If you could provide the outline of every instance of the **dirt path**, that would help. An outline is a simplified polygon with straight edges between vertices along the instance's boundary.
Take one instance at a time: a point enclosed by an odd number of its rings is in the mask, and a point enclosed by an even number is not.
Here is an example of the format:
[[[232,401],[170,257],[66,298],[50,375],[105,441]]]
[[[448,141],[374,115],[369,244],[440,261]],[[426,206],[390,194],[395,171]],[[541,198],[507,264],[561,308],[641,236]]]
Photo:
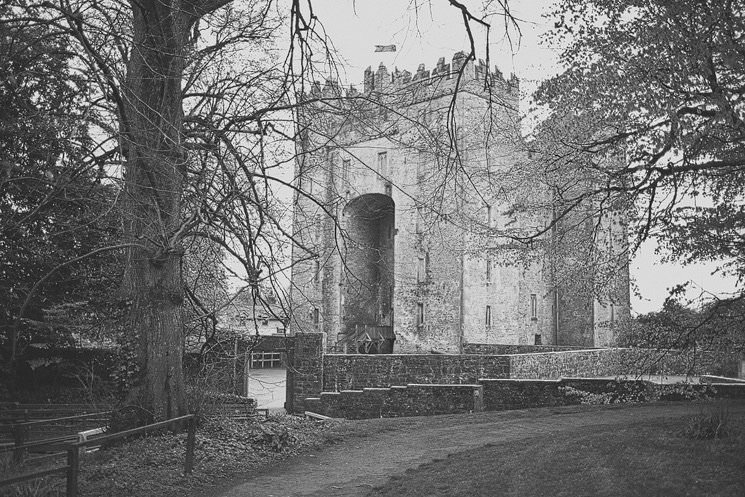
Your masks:
[[[391,476],[403,474],[406,470],[437,459],[445,458],[449,454],[489,444],[496,444],[580,429],[591,426],[606,426],[612,430],[614,425],[632,422],[644,423],[646,420],[686,416],[698,413],[702,406],[688,403],[594,407],[588,406],[517,411],[480,413],[469,415],[362,421],[373,425],[372,435],[362,438],[351,438],[319,451],[292,458],[244,482],[223,490],[214,495],[224,497],[362,496],[374,486],[384,484]],[[732,405],[731,412],[745,412],[745,401]]]

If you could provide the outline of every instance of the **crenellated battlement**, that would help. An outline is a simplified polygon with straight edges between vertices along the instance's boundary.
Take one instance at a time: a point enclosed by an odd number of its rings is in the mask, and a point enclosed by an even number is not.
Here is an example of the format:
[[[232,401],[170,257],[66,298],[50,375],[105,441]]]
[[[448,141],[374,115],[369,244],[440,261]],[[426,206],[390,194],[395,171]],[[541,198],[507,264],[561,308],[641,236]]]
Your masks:
[[[490,91],[497,94],[505,100],[517,101],[519,97],[519,78],[513,73],[506,79],[496,65],[491,72],[483,60],[479,59],[477,63],[472,60],[468,60],[465,52],[460,51],[454,54],[449,64],[444,57],[440,57],[434,67],[430,71],[424,63],[419,64],[415,72],[396,68],[391,72],[382,62],[374,72],[370,65],[364,72],[362,93],[353,86],[342,88],[337,81],[328,80],[322,85],[318,82],[313,83],[307,96],[312,98],[325,97],[355,97],[361,95],[394,95],[399,99],[409,94],[411,103],[424,99],[430,99],[453,93],[459,84],[459,89],[470,88],[475,91]]]
[[[385,65],[381,63],[376,72],[369,66],[364,73],[364,92],[369,93],[375,91],[383,92],[418,84],[423,85],[438,83],[442,86],[449,86],[443,82],[452,81],[453,87],[462,71],[461,85],[473,81],[483,81],[487,78],[491,78],[491,83],[508,92],[517,94],[519,90],[519,80],[516,75],[511,74],[509,79],[505,79],[502,72],[495,66],[494,71],[489,71],[488,67],[483,60],[479,59],[476,65],[473,60],[467,60],[467,55],[461,51],[454,54],[450,63],[446,64],[445,57],[440,57],[435,66],[430,72],[424,63],[420,64],[414,74],[407,70],[399,71],[397,67],[391,74]]]

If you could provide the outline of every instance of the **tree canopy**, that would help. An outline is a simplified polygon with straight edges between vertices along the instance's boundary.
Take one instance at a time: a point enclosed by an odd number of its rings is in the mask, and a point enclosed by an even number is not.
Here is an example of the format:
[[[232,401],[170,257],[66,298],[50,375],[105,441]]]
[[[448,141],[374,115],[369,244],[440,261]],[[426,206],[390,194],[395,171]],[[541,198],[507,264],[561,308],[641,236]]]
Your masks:
[[[595,187],[583,195],[598,202],[621,192],[630,196],[639,208],[632,226],[639,240],[655,235],[682,260],[708,259],[730,264],[732,256],[738,260],[743,242],[741,212],[745,158],[745,54],[742,49],[745,32],[745,5],[740,1],[698,0],[668,1],[563,0],[553,13],[557,22],[548,39],[562,49],[561,60],[566,70],[540,85],[535,101],[550,114],[537,131],[546,171],[561,164],[588,176]],[[735,260],[732,269],[740,276],[745,268]],[[624,160],[607,161],[610,155]]]
[[[628,226],[637,245],[652,236],[668,256],[684,262],[713,261],[741,281],[745,275],[742,254],[745,247],[743,208],[745,189],[745,62],[745,3],[739,0],[624,1],[620,0],[561,0],[551,14],[555,23],[546,40],[561,51],[562,73],[540,84],[534,102],[548,116],[537,128],[532,146],[536,160],[530,163],[555,190],[569,212],[607,210],[615,202],[627,202],[633,207]],[[574,189],[580,178],[591,188]],[[713,313],[724,306],[710,304],[705,309]]]

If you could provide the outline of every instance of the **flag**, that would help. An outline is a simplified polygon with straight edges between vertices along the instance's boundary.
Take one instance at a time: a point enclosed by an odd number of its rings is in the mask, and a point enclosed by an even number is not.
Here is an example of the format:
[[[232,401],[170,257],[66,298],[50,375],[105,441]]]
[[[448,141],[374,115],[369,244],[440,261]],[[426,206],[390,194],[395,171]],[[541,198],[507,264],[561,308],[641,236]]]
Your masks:
[[[393,45],[376,45],[374,51],[377,52],[396,52],[396,46],[395,44]]]

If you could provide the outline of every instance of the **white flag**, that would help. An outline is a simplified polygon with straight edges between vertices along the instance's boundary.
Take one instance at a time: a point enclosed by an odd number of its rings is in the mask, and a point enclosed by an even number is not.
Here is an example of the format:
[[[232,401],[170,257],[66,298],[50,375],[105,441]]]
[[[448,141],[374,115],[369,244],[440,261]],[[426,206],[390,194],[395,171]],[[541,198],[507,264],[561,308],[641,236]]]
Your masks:
[[[377,52],[396,52],[396,45],[394,44],[392,45],[376,45],[374,51]]]

